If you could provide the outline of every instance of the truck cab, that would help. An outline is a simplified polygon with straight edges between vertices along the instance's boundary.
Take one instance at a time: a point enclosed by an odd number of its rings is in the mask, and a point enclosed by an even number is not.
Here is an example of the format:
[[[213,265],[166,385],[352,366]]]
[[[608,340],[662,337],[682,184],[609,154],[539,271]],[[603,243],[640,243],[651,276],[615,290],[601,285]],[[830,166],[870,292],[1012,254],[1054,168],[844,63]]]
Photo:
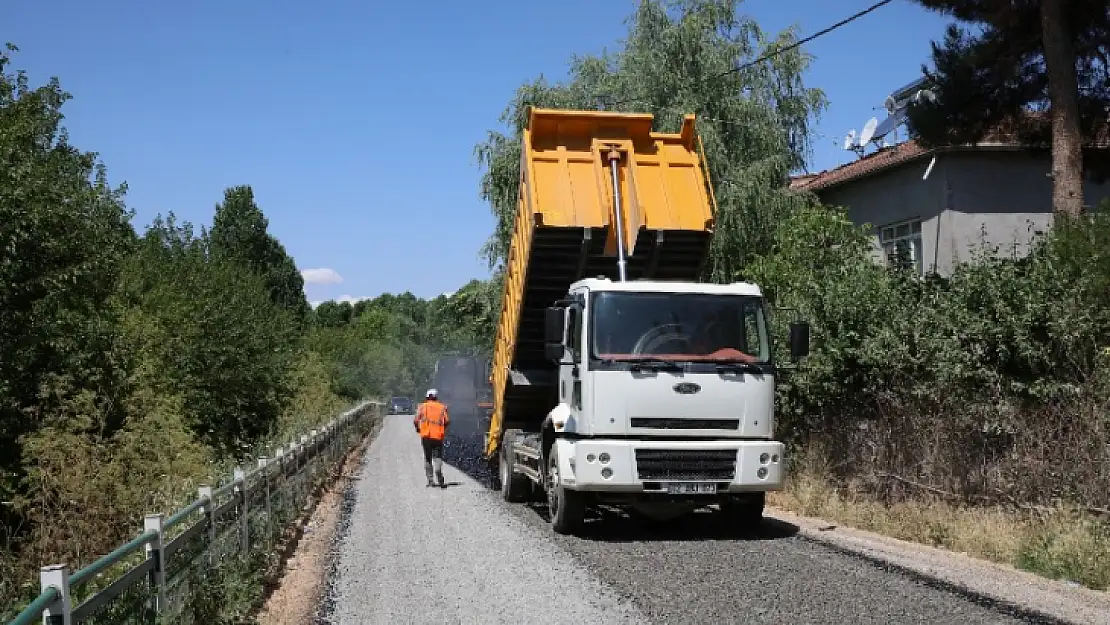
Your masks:
[[[510,499],[522,497],[525,485],[511,474],[513,464],[519,472],[528,458],[540,461],[520,473],[532,473],[542,487],[557,531],[571,531],[580,525],[588,504],[626,505],[651,517],[668,518],[714,502],[739,524],[753,525],[761,520],[766,492],[781,489],[784,478],[784,445],[774,439],[775,366],[765,302],[758,286],[746,283],[716,284],[647,281],[615,282],[603,277],[574,282],[566,297],[545,311],[545,354],[558,366],[557,403],[546,417],[540,438],[513,437],[502,467],[502,487]],[[807,325],[797,324],[792,355],[800,358],[808,349]]]

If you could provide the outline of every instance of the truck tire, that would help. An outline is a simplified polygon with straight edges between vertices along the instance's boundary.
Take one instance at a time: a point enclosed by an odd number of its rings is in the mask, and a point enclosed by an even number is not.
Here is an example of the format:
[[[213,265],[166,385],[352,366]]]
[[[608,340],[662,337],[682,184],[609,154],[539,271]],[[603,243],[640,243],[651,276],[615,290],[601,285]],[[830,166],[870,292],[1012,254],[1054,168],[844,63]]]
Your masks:
[[[504,501],[512,503],[521,503],[527,499],[530,491],[530,483],[527,477],[513,471],[513,459],[510,451],[516,431],[507,431],[503,437],[498,465],[500,489]]]
[[[585,498],[582,493],[566,489],[559,480],[557,447],[553,445],[547,453],[545,484],[547,495],[548,509],[552,527],[556,534],[574,534],[582,527],[585,517]]]
[[[757,530],[762,524],[766,498],[765,492],[747,494],[739,496],[733,496],[721,503],[721,510],[726,522],[731,529],[747,532]]]

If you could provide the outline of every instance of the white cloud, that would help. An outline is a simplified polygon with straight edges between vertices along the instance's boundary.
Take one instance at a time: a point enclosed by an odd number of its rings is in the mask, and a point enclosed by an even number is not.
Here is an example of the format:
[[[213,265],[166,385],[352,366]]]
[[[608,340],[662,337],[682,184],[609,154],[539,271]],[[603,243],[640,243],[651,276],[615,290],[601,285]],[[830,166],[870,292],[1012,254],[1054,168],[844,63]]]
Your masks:
[[[358,297],[350,295],[343,295],[329,300],[310,301],[310,306],[314,309],[326,301],[332,301],[338,303],[346,302],[353,305],[361,301],[370,300],[374,297]]]
[[[373,299],[372,297],[357,297],[349,295],[343,295],[335,299],[336,303],[348,302],[352,304],[357,303],[361,301]]]
[[[338,284],[343,282],[343,278],[333,269],[329,268],[317,268],[313,269],[305,269],[301,270],[301,274],[306,284]]]
[[[355,304],[367,300],[372,300],[375,298],[357,298],[353,295],[340,295],[339,298],[334,298],[330,300],[321,300],[313,302],[308,302],[314,311],[316,307],[325,302],[334,302],[337,304],[341,304],[344,302]]]

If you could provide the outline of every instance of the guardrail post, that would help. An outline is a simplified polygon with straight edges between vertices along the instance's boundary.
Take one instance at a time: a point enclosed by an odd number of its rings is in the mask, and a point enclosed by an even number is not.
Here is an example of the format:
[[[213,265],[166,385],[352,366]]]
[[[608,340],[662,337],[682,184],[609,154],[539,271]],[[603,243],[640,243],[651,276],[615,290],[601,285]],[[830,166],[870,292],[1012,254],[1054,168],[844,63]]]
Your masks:
[[[69,571],[67,566],[63,564],[47,566],[40,569],[40,587],[44,592],[52,586],[58,590],[59,598],[42,613],[42,625],[71,625],[72,621],[71,610],[71,602],[69,582]]]
[[[152,606],[154,614],[162,614],[166,605],[166,598],[164,544],[164,514],[149,514],[144,517],[144,531],[156,531],[156,538],[145,545],[146,557],[153,561],[153,567],[150,573],[150,583],[153,589]]]
[[[318,470],[318,445],[317,430],[312,429],[307,436],[307,444],[306,463],[310,464],[309,481],[309,493],[315,487]]]
[[[309,436],[306,434],[300,436],[300,447],[302,451],[303,459],[301,466],[307,470],[307,478],[308,484],[304,485],[302,497],[302,502],[298,509],[301,512],[308,504],[308,497],[311,492],[313,484],[313,476],[308,465],[311,461],[309,443]]]
[[[338,425],[339,429],[339,445],[342,453],[346,453],[347,449],[348,431],[348,420],[345,414],[344,416],[340,418]]]
[[[216,540],[217,520],[215,513],[216,507],[213,494],[214,490],[211,486],[203,485],[198,487],[198,497],[202,499],[207,499],[208,503],[200,508],[204,516],[207,524],[207,534],[209,547],[213,546]],[[210,566],[214,559],[211,549],[206,549],[206,551]]]
[[[287,505],[287,490],[285,487],[286,479],[285,470],[285,449],[280,446],[273,449],[273,457],[277,464],[276,471],[279,477],[279,481],[275,486],[280,497],[280,506],[283,511]],[[271,541],[275,540],[276,536],[271,536]]]
[[[240,517],[239,521],[240,529],[240,553],[244,558],[249,552],[250,543],[249,530],[249,514],[247,482],[244,470],[236,466],[233,473],[233,478],[236,483],[234,490],[240,501]]]
[[[296,437],[290,441],[289,447],[289,451],[292,462],[292,477],[289,491],[291,498],[291,510],[295,512],[299,510],[300,492],[300,486],[296,476],[301,467],[301,458],[299,446]]]
[[[264,456],[257,459],[258,473],[263,484],[263,488],[265,505],[265,530],[266,544],[269,545],[272,538],[272,514],[270,474],[267,468],[268,464],[268,458]]]

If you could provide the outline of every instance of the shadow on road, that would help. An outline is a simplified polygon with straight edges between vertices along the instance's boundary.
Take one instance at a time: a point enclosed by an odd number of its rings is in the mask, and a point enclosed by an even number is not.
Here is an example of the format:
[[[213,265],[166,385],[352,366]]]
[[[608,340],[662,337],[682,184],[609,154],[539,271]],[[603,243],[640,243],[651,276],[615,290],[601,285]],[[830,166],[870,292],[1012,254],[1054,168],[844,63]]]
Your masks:
[[[670,521],[658,521],[608,506],[594,506],[589,510],[585,524],[579,534],[581,540],[616,543],[639,542],[693,542],[716,541],[757,541],[778,540],[791,537],[798,533],[799,527],[791,523],[765,516],[759,528],[746,531],[726,523],[722,515],[711,509],[699,510]],[[549,523],[546,503],[541,502],[526,504],[538,517]]]

